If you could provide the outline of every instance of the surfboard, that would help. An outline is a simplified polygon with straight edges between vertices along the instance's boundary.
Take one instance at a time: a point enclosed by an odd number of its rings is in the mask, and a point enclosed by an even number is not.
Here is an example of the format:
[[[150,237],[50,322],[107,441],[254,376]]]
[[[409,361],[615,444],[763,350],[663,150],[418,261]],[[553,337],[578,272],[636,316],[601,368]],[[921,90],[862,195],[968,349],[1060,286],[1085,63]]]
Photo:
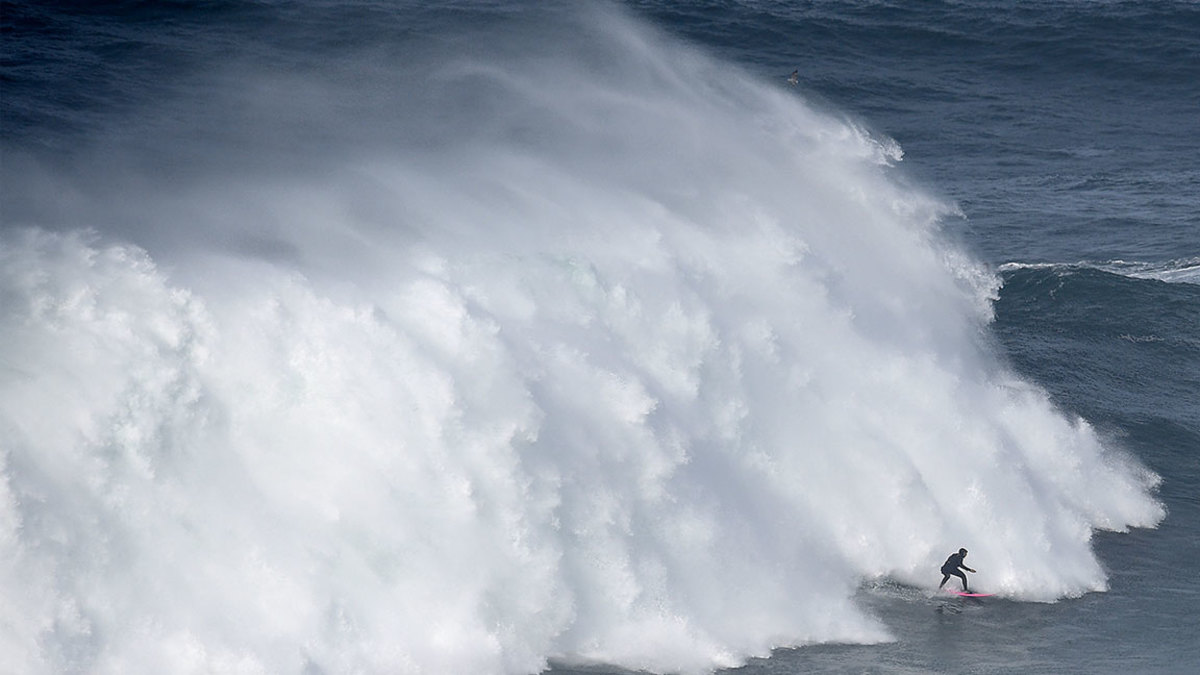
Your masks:
[[[996,594],[990,593],[978,593],[958,591],[950,589],[947,589],[949,592],[962,597],[992,597]]]

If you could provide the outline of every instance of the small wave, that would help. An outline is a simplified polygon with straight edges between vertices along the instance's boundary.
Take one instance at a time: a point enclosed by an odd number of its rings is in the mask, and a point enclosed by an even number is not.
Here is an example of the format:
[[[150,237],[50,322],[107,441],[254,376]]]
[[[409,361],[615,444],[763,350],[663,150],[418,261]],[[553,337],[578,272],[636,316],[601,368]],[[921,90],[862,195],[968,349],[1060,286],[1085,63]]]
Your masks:
[[[1200,256],[1155,262],[1134,262],[1121,260],[1101,261],[1082,261],[1074,263],[1030,263],[1010,262],[1000,265],[998,269],[1001,273],[1025,269],[1049,269],[1069,271],[1084,269],[1092,269],[1137,279],[1152,279],[1169,283],[1187,283],[1200,285]]]
[[[1156,335],[1150,335],[1140,336],[1129,334],[1121,334],[1120,339],[1135,343],[1156,342],[1164,342],[1163,338]]]

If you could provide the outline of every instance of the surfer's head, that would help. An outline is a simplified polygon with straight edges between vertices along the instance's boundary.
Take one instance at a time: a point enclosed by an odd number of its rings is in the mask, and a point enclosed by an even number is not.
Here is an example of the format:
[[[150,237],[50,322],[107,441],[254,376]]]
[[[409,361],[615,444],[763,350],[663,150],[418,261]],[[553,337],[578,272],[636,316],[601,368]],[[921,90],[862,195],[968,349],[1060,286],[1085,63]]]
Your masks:
[[[965,556],[968,552],[967,549],[963,548],[960,548],[958,553]]]

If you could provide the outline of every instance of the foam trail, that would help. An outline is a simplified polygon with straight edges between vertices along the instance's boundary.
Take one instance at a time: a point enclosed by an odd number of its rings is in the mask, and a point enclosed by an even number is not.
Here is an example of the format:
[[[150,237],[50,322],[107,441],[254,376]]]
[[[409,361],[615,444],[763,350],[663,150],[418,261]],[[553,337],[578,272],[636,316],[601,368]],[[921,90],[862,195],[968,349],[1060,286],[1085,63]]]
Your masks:
[[[477,51],[414,50],[401,70],[374,54],[338,71],[284,81],[231,67],[222,95],[254,110],[205,99],[197,116],[213,116],[199,132],[166,126],[144,147],[116,138],[103,177],[30,172],[22,190],[74,191],[77,203],[28,210],[0,232],[0,434],[4,438],[0,497],[0,652],[5,672],[272,672],[534,673],[552,657],[601,661],[660,672],[702,672],[789,644],[888,640],[888,630],[851,600],[862,579],[884,576],[928,586],[948,549],[969,546],[979,585],[1020,599],[1047,600],[1105,588],[1105,576],[1088,543],[1094,530],[1156,525],[1164,513],[1150,495],[1156,480],[1004,368],[985,335],[996,280],[937,231],[949,208],[897,180],[895,145],[619,16],[590,11],[472,35]],[[197,160],[187,175],[151,176],[129,167],[154,165],[163,144]],[[340,89],[345,68],[375,86]],[[285,110],[303,125],[260,125]]]

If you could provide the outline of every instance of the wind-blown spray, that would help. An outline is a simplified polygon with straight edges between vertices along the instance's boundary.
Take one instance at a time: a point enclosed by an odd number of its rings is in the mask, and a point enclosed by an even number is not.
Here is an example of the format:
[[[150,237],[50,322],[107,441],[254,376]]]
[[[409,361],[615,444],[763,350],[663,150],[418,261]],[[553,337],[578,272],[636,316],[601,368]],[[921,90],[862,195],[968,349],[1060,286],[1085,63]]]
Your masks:
[[[503,22],[465,38],[418,44],[398,64],[381,52],[289,77],[228,66],[203,104],[189,98],[148,121],[150,143],[115,138],[103,179],[45,172],[26,187],[72,188],[76,203],[29,211],[0,231],[0,462],[0,653],[9,671],[534,673],[550,658],[591,659],[658,671],[702,672],[789,644],[888,640],[888,631],[851,600],[862,579],[885,576],[932,588],[945,551],[970,547],[978,585],[1020,599],[1048,600],[1106,587],[1089,542],[1092,530],[1154,525],[1164,514],[1149,492],[1157,479],[1105,446],[1086,422],[1069,417],[1008,371],[986,337],[996,279],[938,231],[950,208],[900,180],[896,143],[808,105],[791,89],[764,82],[622,18],[588,9],[586,16]],[[157,176],[133,167],[171,165],[164,147],[192,163]]]

